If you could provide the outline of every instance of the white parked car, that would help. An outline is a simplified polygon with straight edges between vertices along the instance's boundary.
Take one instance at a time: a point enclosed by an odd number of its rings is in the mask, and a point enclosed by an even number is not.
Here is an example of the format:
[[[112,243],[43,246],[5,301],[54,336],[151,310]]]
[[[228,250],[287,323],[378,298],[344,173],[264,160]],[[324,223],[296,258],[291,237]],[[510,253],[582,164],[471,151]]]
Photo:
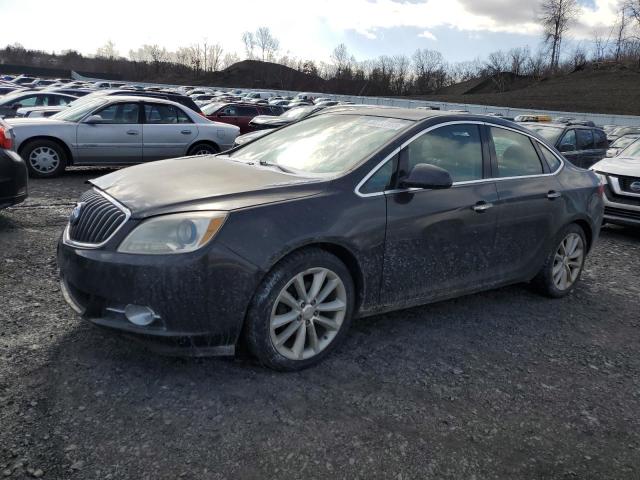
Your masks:
[[[620,156],[611,158],[606,158],[594,164],[591,168],[600,178],[604,184],[604,220],[609,223],[640,227],[640,141],[636,141],[622,152]]]
[[[70,107],[49,118],[17,118],[9,120],[13,127],[15,149],[25,160],[32,176],[41,177],[50,177],[61,174],[67,165],[125,165],[189,155],[213,154],[231,148],[240,129],[233,125],[211,121],[178,103],[156,98],[129,96],[101,96],[75,107]]]

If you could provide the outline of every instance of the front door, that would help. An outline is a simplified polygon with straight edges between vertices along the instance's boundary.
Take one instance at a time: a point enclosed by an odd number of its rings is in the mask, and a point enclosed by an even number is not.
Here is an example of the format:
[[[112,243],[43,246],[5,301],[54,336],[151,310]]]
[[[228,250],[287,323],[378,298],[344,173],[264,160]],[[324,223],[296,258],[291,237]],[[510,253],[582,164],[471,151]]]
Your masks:
[[[447,170],[455,183],[450,189],[436,190],[413,190],[400,189],[387,192],[387,228],[381,298],[386,305],[419,303],[432,298],[451,296],[476,288],[490,276],[497,216],[493,207],[498,198],[495,183],[488,176],[488,148],[482,138],[480,124],[456,123],[431,130],[412,141],[400,154],[398,177],[400,181],[418,163],[432,164]]]
[[[94,123],[80,123],[77,128],[77,141],[78,163],[96,163],[115,164],[138,163],[142,161],[142,148],[143,136],[142,125],[140,121],[140,104],[136,102],[125,102],[111,104],[96,112],[92,116],[99,116],[100,120]]]

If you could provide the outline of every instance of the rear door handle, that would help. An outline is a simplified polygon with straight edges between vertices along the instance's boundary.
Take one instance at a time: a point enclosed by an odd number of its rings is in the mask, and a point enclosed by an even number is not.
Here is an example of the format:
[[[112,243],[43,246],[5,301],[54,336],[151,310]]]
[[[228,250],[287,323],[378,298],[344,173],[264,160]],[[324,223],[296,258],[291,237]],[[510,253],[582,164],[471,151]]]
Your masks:
[[[127,135],[137,135],[140,133],[136,130],[129,130],[125,133],[127,133]]]
[[[552,190],[548,192],[547,197],[549,200],[553,200],[562,196],[563,195],[559,192]]]
[[[477,203],[471,208],[478,213],[483,213],[489,209],[493,207],[493,204],[488,202],[482,201],[481,201]]]
[[[190,130],[182,130],[181,133],[187,135],[189,135],[193,132]]]

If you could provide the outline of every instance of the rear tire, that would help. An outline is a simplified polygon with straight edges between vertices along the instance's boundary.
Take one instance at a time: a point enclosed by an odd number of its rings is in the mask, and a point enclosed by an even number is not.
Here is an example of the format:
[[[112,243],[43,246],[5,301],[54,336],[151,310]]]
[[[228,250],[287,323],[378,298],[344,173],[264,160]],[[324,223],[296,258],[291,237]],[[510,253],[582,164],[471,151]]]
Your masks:
[[[250,351],[264,366],[281,371],[297,371],[317,364],[338,347],[345,337],[351,322],[355,301],[355,291],[350,273],[343,263],[336,256],[317,248],[309,248],[294,253],[279,262],[266,276],[257,289],[248,311],[245,326],[245,340]]]
[[[542,268],[531,283],[541,293],[552,298],[560,298],[569,294],[579,282],[586,258],[587,248],[587,243],[584,230],[578,224],[570,224],[561,231],[556,238]]]
[[[211,144],[201,143],[192,146],[188,152],[188,156],[205,155],[211,155],[219,153],[219,149]]]
[[[20,151],[23,158],[28,167],[29,175],[36,178],[51,178],[61,175],[64,171],[67,165],[68,160],[66,152],[62,146],[55,141],[47,140],[33,140],[25,144]]]

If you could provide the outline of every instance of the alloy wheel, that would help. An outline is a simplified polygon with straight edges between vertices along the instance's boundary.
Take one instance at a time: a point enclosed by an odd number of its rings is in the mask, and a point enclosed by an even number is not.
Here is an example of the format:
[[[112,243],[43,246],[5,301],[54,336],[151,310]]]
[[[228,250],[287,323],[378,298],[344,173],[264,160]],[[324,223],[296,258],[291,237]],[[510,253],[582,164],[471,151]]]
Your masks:
[[[576,282],[583,264],[584,258],[584,243],[580,235],[573,233],[569,233],[560,243],[554,257],[554,261],[552,271],[552,278],[555,286],[558,290],[563,291],[568,289]]]
[[[36,172],[43,174],[47,174],[56,170],[60,163],[60,158],[58,154],[54,149],[44,146],[33,149],[29,155],[29,163]]]
[[[281,355],[292,360],[305,360],[319,354],[334,340],[341,328],[347,309],[347,296],[344,284],[338,275],[326,268],[311,268],[298,274],[290,280],[280,292],[273,306],[270,319],[270,333],[272,344]]]

